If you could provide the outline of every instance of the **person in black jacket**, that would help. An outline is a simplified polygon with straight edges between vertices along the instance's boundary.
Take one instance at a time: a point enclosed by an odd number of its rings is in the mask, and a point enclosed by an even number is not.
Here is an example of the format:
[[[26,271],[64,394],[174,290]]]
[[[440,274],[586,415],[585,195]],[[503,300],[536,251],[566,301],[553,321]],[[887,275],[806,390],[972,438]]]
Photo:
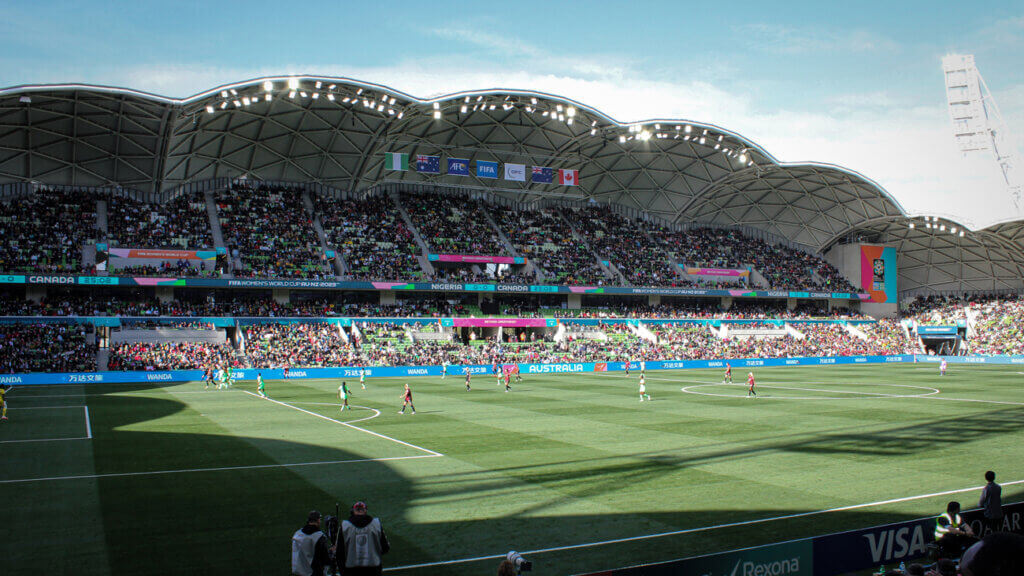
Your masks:
[[[996,474],[992,471],[986,471],[985,476],[987,483],[982,492],[979,502],[979,507],[983,508],[984,523],[988,533],[1001,531],[1003,520],[1003,514],[1001,502],[1001,486],[995,483]]]
[[[349,518],[341,523],[341,539],[337,551],[337,562],[344,576],[380,576],[382,572],[382,556],[390,550],[390,546],[379,519],[368,514],[366,504],[360,501],[354,504]]]
[[[306,525],[294,533],[292,539],[292,575],[297,576],[324,576],[324,570],[330,563],[328,541],[327,537],[320,529],[321,514],[316,510],[309,512]]]

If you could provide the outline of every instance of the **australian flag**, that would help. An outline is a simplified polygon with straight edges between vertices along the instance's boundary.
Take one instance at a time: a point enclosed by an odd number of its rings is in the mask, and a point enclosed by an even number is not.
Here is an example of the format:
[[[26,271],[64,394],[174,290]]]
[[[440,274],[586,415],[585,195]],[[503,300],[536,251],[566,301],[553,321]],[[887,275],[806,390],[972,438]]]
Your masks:
[[[531,181],[538,183],[552,183],[554,178],[554,169],[547,167],[538,167],[534,166],[532,169]]]
[[[435,174],[440,174],[440,157],[438,156],[416,155],[416,172]]]
[[[450,175],[465,176],[469,176],[469,160],[465,159],[451,158],[447,158],[447,173]]]

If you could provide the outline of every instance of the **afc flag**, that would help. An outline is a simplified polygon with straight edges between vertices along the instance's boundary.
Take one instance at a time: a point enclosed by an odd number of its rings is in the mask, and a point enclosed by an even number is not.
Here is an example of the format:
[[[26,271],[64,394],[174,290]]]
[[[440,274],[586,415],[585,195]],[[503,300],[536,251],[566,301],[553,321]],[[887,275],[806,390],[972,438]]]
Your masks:
[[[544,167],[538,167],[534,166],[532,169],[531,181],[538,183],[552,183],[554,179],[554,171],[552,168]]]
[[[559,169],[559,174],[558,183],[562,185],[573,186],[579,186],[579,179],[578,170],[570,169]]]
[[[448,167],[446,172],[450,175],[465,176],[469,176],[469,159],[448,158],[447,163]]]
[[[440,174],[440,157],[438,156],[416,155],[416,171],[421,173]]]

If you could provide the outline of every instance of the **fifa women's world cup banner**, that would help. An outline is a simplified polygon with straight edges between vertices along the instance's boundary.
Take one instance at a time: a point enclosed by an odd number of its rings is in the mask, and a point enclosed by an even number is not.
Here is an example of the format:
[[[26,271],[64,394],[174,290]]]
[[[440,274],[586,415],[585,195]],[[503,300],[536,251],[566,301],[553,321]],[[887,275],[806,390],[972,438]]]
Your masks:
[[[688,275],[703,276],[717,276],[740,277],[744,277],[745,278],[750,276],[750,269],[731,269],[713,268],[689,267],[680,265]]]
[[[211,261],[216,259],[217,254],[217,250],[206,250],[202,251],[188,250],[139,249],[135,248],[108,248],[109,258],[140,259],[177,260],[190,260]]]

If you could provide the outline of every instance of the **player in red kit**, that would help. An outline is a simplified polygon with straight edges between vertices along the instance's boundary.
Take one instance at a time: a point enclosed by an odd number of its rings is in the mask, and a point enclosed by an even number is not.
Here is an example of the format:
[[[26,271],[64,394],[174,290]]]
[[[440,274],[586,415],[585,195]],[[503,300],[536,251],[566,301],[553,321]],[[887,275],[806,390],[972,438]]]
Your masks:
[[[723,383],[733,383],[732,376],[731,368],[731,364],[726,363],[726,368],[723,379]]]
[[[752,372],[748,374],[748,397],[756,397],[757,395],[755,389],[755,380]]]
[[[399,397],[403,398],[403,403],[402,408],[399,412],[399,414],[404,414],[405,407],[408,405],[411,409],[413,416],[416,412],[413,402],[411,389],[409,384],[405,384],[405,388],[403,394]]]

